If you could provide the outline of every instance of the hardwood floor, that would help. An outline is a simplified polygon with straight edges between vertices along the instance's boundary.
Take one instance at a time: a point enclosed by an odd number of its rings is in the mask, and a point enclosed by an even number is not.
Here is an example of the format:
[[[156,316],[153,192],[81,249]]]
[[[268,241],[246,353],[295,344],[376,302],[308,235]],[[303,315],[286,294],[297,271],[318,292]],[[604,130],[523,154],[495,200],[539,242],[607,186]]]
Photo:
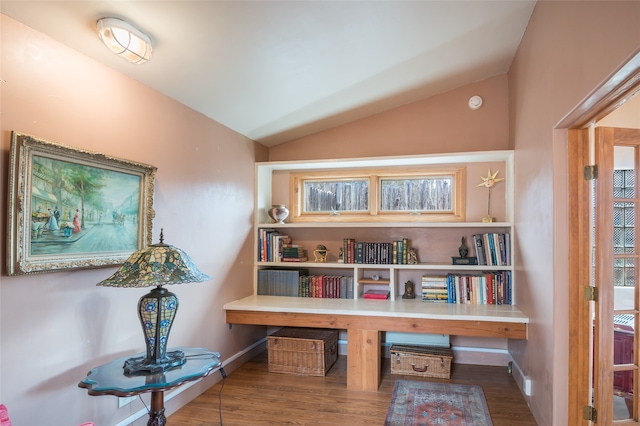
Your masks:
[[[229,375],[222,389],[222,424],[226,426],[295,425],[363,425],[372,426],[384,424],[396,379],[419,380],[482,385],[494,426],[516,425],[521,426],[533,426],[537,425],[524,399],[513,378],[508,376],[506,367],[500,367],[453,364],[451,380],[395,375],[390,375],[388,358],[383,364],[382,381],[378,392],[350,391],[346,390],[346,357],[341,355],[325,377],[295,376],[268,372],[268,359],[265,351]],[[211,426],[220,424],[219,414],[221,381],[207,391],[167,418],[167,424],[173,426]]]

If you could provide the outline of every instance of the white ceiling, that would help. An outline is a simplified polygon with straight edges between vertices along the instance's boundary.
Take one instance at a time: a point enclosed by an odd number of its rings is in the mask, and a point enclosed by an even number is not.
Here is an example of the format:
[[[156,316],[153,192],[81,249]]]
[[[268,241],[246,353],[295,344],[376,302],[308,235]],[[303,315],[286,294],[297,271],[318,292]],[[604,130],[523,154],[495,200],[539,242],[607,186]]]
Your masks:
[[[507,72],[535,5],[534,0],[412,1],[199,1],[58,1],[0,0],[1,12],[104,64],[137,80],[268,147]],[[96,20],[106,16],[124,18],[150,36],[154,45],[153,59],[144,65],[133,65],[111,54],[96,36]]]

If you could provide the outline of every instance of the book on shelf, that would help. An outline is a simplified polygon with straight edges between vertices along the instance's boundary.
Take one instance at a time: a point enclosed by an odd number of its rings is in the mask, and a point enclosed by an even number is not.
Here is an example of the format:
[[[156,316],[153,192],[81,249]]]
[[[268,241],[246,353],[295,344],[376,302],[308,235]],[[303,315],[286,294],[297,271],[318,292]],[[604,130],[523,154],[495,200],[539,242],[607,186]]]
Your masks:
[[[363,277],[357,281],[361,284],[388,284],[390,283],[390,279],[386,278],[367,278]]]
[[[363,298],[366,299],[382,299],[380,300],[388,299],[390,294],[389,290],[370,289],[365,292],[364,291]]]
[[[448,288],[446,287],[441,287],[443,288],[437,287],[423,287],[422,290],[422,294],[425,295],[447,295],[448,293]]]
[[[288,296],[299,297],[299,280],[301,275],[308,275],[308,269],[283,269],[267,268],[257,270],[257,295]]]
[[[476,251],[476,255],[475,257],[478,265],[495,266],[507,266],[511,265],[511,250],[510,233],[484,233],[473,235]]]
[[[306,275],[299,278],[299,297],[325,298],[353,298],[353,277],[340,276],[334,275]]]
[[[511,271],[497,271],[493,272],[486,272],[478,274],[448,274],[449,303],[462,304],[503,304],[508,305],[512,304],[512,276]]]
[[[422,275],[421,281],[422,287],[446,287],[447,280],[447,276],[431,275]]]
[[[303,262],[308,260],[307,254],[302,245],[294,244],[290,236],[282,234],[274,229],[263,228],[259,230],[258,245],[258,262]]]
[[[278,262],[280,259],[281,246],[291,241],[290,237],[282,234],[276,230],[272,229],[260,229],[258,245],[258,260],[262,262]]]
[[[389,242],[367,242],[357,241],[352,238],[344,238],[342,246],[343,258],[343,263],[370,264],[407,264],[408,260],[409,242],[406,238],[400,240]]]
[[[476,253],[477,263],[479,265],[486,265],[486,262],[484,246],[483,240],[479,234],[473,235],[473,237],[476,249]]]
[[[449,287],[447,281],[447,276],[439,276],[423,275],[421,280],[422,294],[422,300],[429,302],[443,302],[445,303],[449,301]]]
[[[299,248],[289,249],[283,247],[281,250],[281,255],[284,257],[298,257],[303,256],[307,253],[306,252],[303,248]]]
[[[433,291],[423,291],[422,296],[423,300],[428,301],[434,300],[435,301],[443,301],[448,302],[449,298],[448,292],[446,289],[441,292]]]
[[[308,261],[307,255],[302,245],[296,245],[288,243],[283,245],[280,252],[281,256],[280,261],[285,262],[304,262]]]
[[[398,264],[398,241],[393,241],[392,244],[392,264]]]
[[[434,303],[448,303],[448,298],[445,294],[445,297],[435,296],[423,296],[423,299],[421,299],[425,302]]]
[[[402,259],[401,264],[407,264],[408,262],[408,254],[409,248],[408,239],[403,237],[402,242],[402,252],[401,250]]]

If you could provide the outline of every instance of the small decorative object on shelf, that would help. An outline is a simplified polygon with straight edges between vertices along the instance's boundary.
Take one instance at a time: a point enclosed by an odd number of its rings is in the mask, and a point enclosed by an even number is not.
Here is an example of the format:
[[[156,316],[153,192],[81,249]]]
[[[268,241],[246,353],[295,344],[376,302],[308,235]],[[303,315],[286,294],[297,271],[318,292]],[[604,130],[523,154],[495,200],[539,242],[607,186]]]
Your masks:
[[[504,178],[496,178],[498,171],[492,174],[490,168],[486,177],[480,177],[484,181],[477,186],[480,187],[485,187],[489,189],[488,196],[488,202],[487,217],[484,217],[482,220],[483,223],[495,222],[496,218],[492,217],[490,213],[491,203],[491,189],[496,183],[504,180]]]
[[[326,246],[319,244],[314,251],[315,262],[324,263],[326,263],[326,259],[328,251],[329,251],[326,247]]]
[[[338,259],[338,263],[344,263],[344,251],[342,247],[340,247],[339,252]]]
[[[469,251],[467,246],[465,237],[463,236],[461,239],[461,244],[458,249],[460,257],[452,257],[452,265],[477,265],[477,259],[472,257],[470,258],[467,257]]]
[[[283,224],[285,219],[289,216],[289,211],[284,204],[274,204],[268,211],[268,215],[273,219],[275,223]]]
[[[405,282],[405,292],[402,296],[403,299],[415,299],[416,297],[415,290],[415,286],[413,282],[409,280],[409,281]]]
[[[415,248],[411,247],[408,251],[407,260],[407,264],[412,265],[416,265],[418,264],[417,251]]]
[[[459,250],[459,253],[460,257],[464,258],[467,257],[468,253],[468,248],[466,244],[466,240],[464,236],[462,236],[461,240],[461,244],[458,250]]]

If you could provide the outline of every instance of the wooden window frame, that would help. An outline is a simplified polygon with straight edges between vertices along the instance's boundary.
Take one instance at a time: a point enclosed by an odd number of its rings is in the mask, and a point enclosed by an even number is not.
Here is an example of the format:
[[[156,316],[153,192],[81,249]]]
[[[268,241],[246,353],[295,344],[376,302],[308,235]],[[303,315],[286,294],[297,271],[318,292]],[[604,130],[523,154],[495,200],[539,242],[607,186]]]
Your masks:
[[[465,221],[466,179],[466,168],[461,166],[419,168],[400,167],[396,168],[356,169],[344,169],[337,171],[291,172],[290,177],[290,204],[292,212],[290,219],[292,223],[319,222],[458,222]],[[394,211],[381,209],[381,188],[383,180],[422,179],[441,178],[451,178],[451,210]],[[349,180],[365,180],[369,182],[369,194],[368,211],[335,211],[305,212],[303,206],[305,198],[304,188],[306,182],[312,181],[319,182],[351,181]]]

